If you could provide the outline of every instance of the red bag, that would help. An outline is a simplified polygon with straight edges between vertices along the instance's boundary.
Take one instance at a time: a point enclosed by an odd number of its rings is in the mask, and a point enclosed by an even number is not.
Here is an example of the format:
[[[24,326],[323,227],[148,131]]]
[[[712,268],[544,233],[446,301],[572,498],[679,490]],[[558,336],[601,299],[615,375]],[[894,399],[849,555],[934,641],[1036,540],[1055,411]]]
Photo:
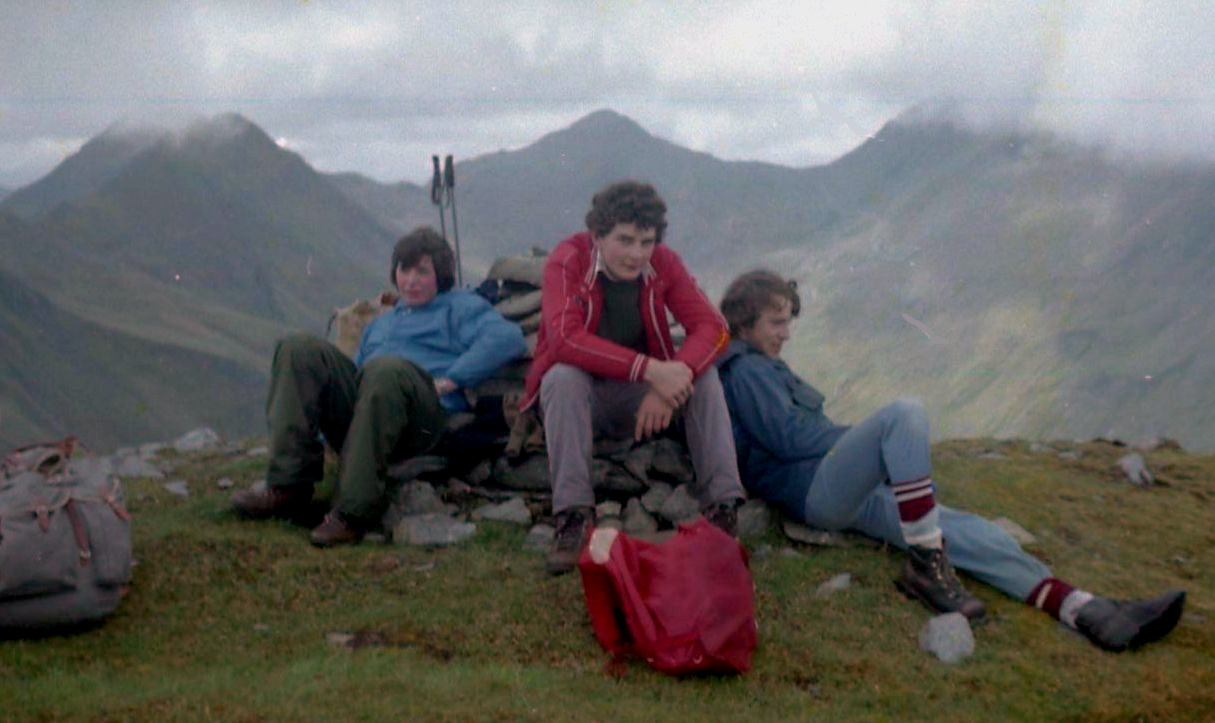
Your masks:
[[[602,646],[620,659],[629,654],[640,656],[657,670],[672,675],[703,672],[743,673],[750,669],[751,655],[757,641],[752,580],[745,550],[739,542],[702,518],[691,524],[679,526],[676,536],[661,544],[651,544],[610,528],[596,528],[578,563],[593,630]]]

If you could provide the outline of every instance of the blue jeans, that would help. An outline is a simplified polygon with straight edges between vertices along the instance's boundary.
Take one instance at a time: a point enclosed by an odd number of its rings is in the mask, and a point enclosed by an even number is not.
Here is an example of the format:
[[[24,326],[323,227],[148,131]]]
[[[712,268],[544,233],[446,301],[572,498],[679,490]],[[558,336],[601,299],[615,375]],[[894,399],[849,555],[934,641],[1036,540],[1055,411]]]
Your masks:
[[[806,497],[805,517],[808,524],[825,529],[851,529],[905,550],[898,509],[889,483],[909,481],[931,476],[929,421],[919,401],[904,398],[888,405],[847,431],[820,462]],[[938,504],[941,528],[953,566],[1022,601],[1039,581],[1051,574],[1045,564],[1025,552],[1007,532],[985,518]]]

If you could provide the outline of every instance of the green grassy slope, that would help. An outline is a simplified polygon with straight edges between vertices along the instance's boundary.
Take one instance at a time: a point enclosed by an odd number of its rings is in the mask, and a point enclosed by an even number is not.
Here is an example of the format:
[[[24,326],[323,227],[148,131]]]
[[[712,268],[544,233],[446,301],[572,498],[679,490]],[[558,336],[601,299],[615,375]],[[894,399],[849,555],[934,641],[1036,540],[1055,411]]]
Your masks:
[[[151,481],[127,484],[139,563],[128,600],[103,627],[78,636],[0,643],[0,718],[15,720],[499,720],[844,720],[867,719],[954,720],[1201,720],[1215,714],[1215,579],[1215,546],[1209,523],[1215,492],[1215,459],[1166,450],[1149,453],[1148,462],[1170,485],[1149,490],[1132,488],[1110,470],[1123,449],[1101,444],[1064,445],[1034,454],[1026,443],[973,440],[936,445],[937,473],[943,501],[993,516],[1008,515],[1038,536],[1033,551],[1051,562],[1054,573],[1102,593],[1142,597],[1172,586],[1190,591],[1187,614],[1171,637],[1138,653],[1106,654],[1026,606],[970,581],[989,607],[990,621],[975,630],[977,653],[959,666],[947,666],[917,649],[916,636],[930,614],[894,590],[900,556],[873,547],[794,549],[775,531],[751,544],[761,639],[750,674],[739,678],[668,679],[634,661],[619,680],[605,674],[606,657],[591,635],[576,574],[555,579],[543,575],[541,555],[522,551],[523,529],[483,522],[472,542],[443,550],[365,545],[322,552],[307,545],[304,530],[284,523],[246,523],[233,517],[215,480],[228,475],[242,485],[260,477],[264,460],[248,459],[241,449],[182,459],[174,474],[188,480],[193,496],[182,501]],[[855,579],[851,588],[826,598],[815,595],[816,585],[845,570]],[[351,647],[328,642],[330,633],[355,635]],[[1071,462],[1058,456],[1065,448],[1081,455]]]
[[[246,434],[261,429],[266,370],[257,366],[240,364],[216,355],[148,341],[93,324],[59,308],[12,276],[0,271],[0,418],[0,447],[7,450],[20,445],[75,434],[89,449],[102,450],[145,440],[168,438],[205,424],[230,434]]]

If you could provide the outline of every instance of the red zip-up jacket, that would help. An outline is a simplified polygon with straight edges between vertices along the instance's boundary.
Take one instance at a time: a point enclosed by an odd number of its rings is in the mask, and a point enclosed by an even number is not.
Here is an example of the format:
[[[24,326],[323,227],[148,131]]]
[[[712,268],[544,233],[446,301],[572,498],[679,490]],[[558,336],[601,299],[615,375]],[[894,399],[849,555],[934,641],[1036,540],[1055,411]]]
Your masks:
[[[535,354],[526,378],[523,408],[528,408],[536,401],[543,376],[556,363],[567,363],[601,378],[632,381],[642,380],[650,357],[685,362],[697,378],[725,350],[730,340],[726,321],[693,279],[676,252],[658,243],[646,269],[642,271],[639,301],[649,356],[595,335],[603,306],[602,290],[597,278],[602,266],[590,232],[580,232],[559,243],[545,263],[542,288],[542,319]],[[673,344],[667,314],[668,308],[687,333],[683,345],[677,350]]]

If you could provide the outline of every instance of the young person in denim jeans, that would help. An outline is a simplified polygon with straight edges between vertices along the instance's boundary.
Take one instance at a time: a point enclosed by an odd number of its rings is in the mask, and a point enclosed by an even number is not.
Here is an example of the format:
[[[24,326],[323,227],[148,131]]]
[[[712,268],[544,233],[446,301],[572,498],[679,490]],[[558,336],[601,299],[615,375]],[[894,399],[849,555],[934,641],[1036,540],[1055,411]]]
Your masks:
[[[1026,553],[1006,531],[982,517],[936,504],[930,454],[929,422],[921,405],[915,400],[898,400],[852,427],[836,425],[822,411],[824,396],[794,374],[779,356],[801,304],[794,284],[769,271],[752,271],[733,280],[720,304],[734,338],[727,351],[717,362],[731,414],[741,473],[750,493],[778,505],[789,517],[823,529],[851,529],[906,550],[909,555],[896,585],[936,611],[961,613],[972,619],[984,616],[986,607],[963,587],[953,572],[953,564],[1011,596],[1046,611],[1102,648],[1119,651],[1157,640],[1178,624],[1186,593],[1172,590],[1154,599],[1124,602],[1098,597],[1053,577],[1045,564]]]

